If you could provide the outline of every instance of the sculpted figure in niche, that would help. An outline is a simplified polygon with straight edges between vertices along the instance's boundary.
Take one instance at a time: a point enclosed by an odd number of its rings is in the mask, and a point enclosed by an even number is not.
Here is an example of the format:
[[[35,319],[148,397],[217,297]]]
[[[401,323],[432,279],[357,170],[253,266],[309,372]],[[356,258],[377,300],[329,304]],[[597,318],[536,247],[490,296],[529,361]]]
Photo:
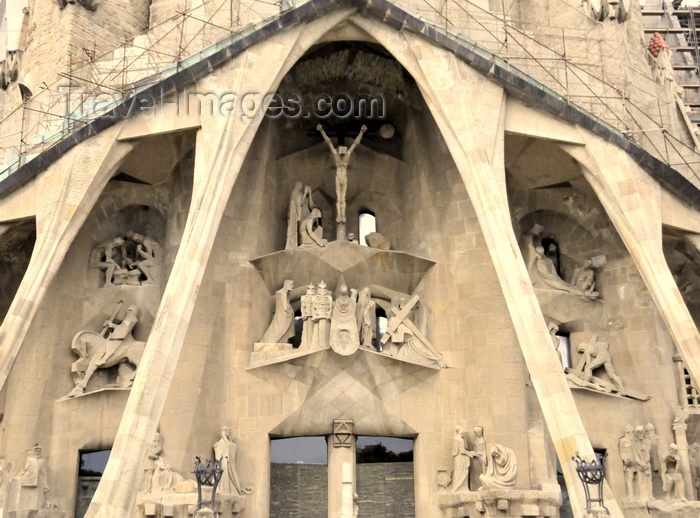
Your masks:
[[[301,312],[301,316],[303,323],[302,337],[299,349],[302,350],[310,349],[312,345],[316,324],[313,320],[313,301],[315,296],[315,292],[313,284],[309,284],[306,294],[302,296],[300,300]]]
[[[486,474],[481,475],[480,479],[483,485],[480,489],[510,489],[514,488],[517,482],[517,464],[513,450],[504,446],[496,444],[490,448],[489,455],[491,458],[487,467]]]
[[[689,446],[689,462],[691,474],[691,478],[694,489],[695,487],[694,494],[696,499],[700,499],[697,494],[700,487],[700,444],[695,442]]]
[[[294,311],[289,300],[290,293],[294,287],[294,282],[291,280],[285,280],[282,288],[275,293],[275,312],[272,321],[263,336],[258,342],[261,343],[284,343],[295,334],[294,323]]]
[[[327,240],[323,239],[323,227],[320,226],[321,216],[322,216],[321,212],[318,208],[314,208],[302,222],[300,227],[301,241],[301,247],[307,248],[319,246],[320,247],[325,247],[327,243]]]
[[[625,389],[619,376],[617,376],[612,365],[609,350],[609,343],[595,340],[598,338],[594,334],[590,342],[583,342],[579,344],[578,351],[582,356],[576,368],[567,374],[567,378],[577,385],[595,389],[605,392],[610,392],[613,390],[608,383],[601,379],[594,376],[594,371],[602,367],[606,373],[610,378],[614,386],[614,390],[621,394],[625,394]]]
[[[242,495],[243,491],[238,476],[236,468],[236,454],[237,446],[233,440],[230,427],[224,426],[221,433],[221,438],[213,445],[215,460],[220,460],[223,473],[219,484],[217,488],[217,494],[224,495]]]
[[[659,447],[659,437],[655,433],[655,428],[653,424],[649,423],[644,426],[645,438],[649,440],[650,444],[650,458],[651,468],[653,472],[657,472],[660,470]]]
[[[334,305],[331,320],[330,336],[329,345],[336,353],[343,355],[348,355],[354,353],[359,346],[359,337],[356,318],[357,308],[357,290],[351,288],[349,296],[347,286],[343,285],[340,289],[340,294],[337,298]]]
[[[145,276],[145,280],[140,284],[155,284],[151,271],[152,267],[156,266],[160,261],[160,257],[156,257],[160,252],[160,247],[155,241],[141,234],[132,231],[128,231],[126,236],[137,243],[135,253],[136,257],[133,259],[126,257],[127,264],[130,269],[136,268]]]
[[[132,334],[135,327],[138,323],[138,309],[136,305],[130,305],[119,324],[114,322],[124,302],[120,301],[110,320],[105,321],[101,334],[90,331],[82,331],[75,335],[71,348],[80,357],[72,365],[72,372],[76,385],[67,397],[72,397],[83,394],[90,379],[96,370],[119,366],[119,375],[118,382],[120,386],[127,387],[131,385],[145,348],[146,343],[135,339]]]
[[[592,268],[592,262],[590,259],[586,259],[583,264],[583,266],[575,268],[571,281],[571,284],[579,288],[592,296],[595,288],[595,279],[594,272]]]
[[[156,461],[163,452],[163,438],[158,429],[157,430],[147,453],[146,459],[144,461],[144,471],[141,488],[141,492],[146,493],[152,492],[153,486],[153,479],[156,467]]]
[[[563,280],[559,274],[557,265],[552,258],[558,259],[559,250],[557,245],[549,238],[541,239],[542,245],[535,247],[535,241],[544,228],[536,223],[531,230],[523,236],[525,249],[524,254],[533,284],[537,288],[559,290],[575,296],[583,301],[590,302],[599,298],[598,292],[588,291]],[[544,245],[548,246],[551,257],[547,254]]]
[[[686,501],[685,494],[685,486],[681,470],[681,458],[676,444],[672,443],[669,447],[668,451],[664,456],[661,463],[661,467],[663,484],[662,488],[665,494],[666,500],[679,500]]]
[[[627,497],[635,497],[635,492],[636,480],[638,473],[638,467],[635,460],[634,439],[634,428],[630,425],[626,425],[624,436],[619,439],[619,454],[623,464],[623,469],[625,484],[625,488]]]
[[[367,131],[367,126],[363,125],[358,135],[349,149],[344,146],[340,146],[336,149],[326,134],[321,124],[318,124],[316,128],[321,133],[333,156],[336,167],[336,198],[337,216],[336,221],[342,223],[346,223],[346,202],[345,200],[347,188],[347,169],[350,158],[353,152],[360,142],[364,133]]]
[[[381,340],[382,346],[391,340],[392,344],[398,346],[398,350],[394,352],[392,347],[388,354],[412,362],[427,365],[435,365],[441,367],[446,367],[441,355],[424,335],[409,318],[409,314],[419,301],[418,295],[414,295],[407,303],[403,297],[399,300],[398,305],[391,308],[386,332]]]
[[[302,182],[296,182],[295,186],[290,194],[289,204],[287,235],[285,250],[295,249],[298,245],[298,238],[299,234],[298,230],[300,222],[306,218],[314,206],[311,194],[310,186],[302,184]]]
[[[332,296],[326,288],[326,283],[322,280],[318,285],[318,289],[313,298],[312,307],[312,320],[315,329],[315,333],[312,338],[312,348],[329,348],[330,323],[333,305],[333,301]]]
[[[13,479],[19,482],[22,487],[35,487],[42,488],[44,492],[48,492],[49,488],[47,485],[46,470],[46,461],[41,458],[41,447],[36,443],[33,449],[25,451],[27,456],[25,466]]]
[[[651,466],[651,441],[645,437],[643,426],[636,426],[634,433],[634,456],[637,467],[637,490],[636,495],[644,499],[650,499],[653,497],[652,492]]]
[[[451,488],[451,492],[469,491],[468,485],[469,481],[470,460],[474,456],[474,452],[468,451],[465,445],[464,431],[460,425],[455,428],[455,434],[452,440],[453,472]]]
[[[488,461],[486,443],[483,434],[483,427],[479,426],[476,426],[473,431],[475,436],[472,448],[474,454],[472,458],[471,469],[471,487],[476,489],[479,485],[480,476],[485,473],[488,465]]]
[[[114,286],[114,280],[115,272],[120,272],[125,269],[116,261],[119,257],[119,252],[124,246],[125,243],[122,237],[117,237],[99,244],[96,248],[101,256],[97,265],[98,268],[105,270],[105,279],[104,286]],[[123,275],[127,274],[124,270]]]
[[[360,292],[358,297],[357,312],[357,324],[360,334],[360,345],[373,348],[373,339],[375,335],[376,321],[375,312],[376,304],[371,297],[371,292],[369,288],[365,287]]]
[[[553,322],[548,323],[548,329],[554,348],[557,353],[560,363],[564,368],[565,366],[561,351],[559,350],[560,344],[557,334],[559,330],[559,326]]]

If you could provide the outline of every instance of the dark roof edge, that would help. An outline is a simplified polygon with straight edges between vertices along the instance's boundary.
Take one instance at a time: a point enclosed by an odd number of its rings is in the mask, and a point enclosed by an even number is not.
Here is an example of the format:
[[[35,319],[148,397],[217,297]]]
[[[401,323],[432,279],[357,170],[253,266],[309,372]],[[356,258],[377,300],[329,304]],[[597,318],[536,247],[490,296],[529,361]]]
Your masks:
[[[387,0],[310,0],[300,6],[282,13],[260,27],[213,54],[126,99],[112,111],[95,119],[40,154],[0,182],[0,197],[10,193],[27,183],[74,146],[135,113],[128,109],[141,98],[147,99],[165,92],[183,89],[222,66],[233,57],[281,29],[301,23],[316,20],[337,9],[350,6],[357,8],[360,13],[368,15],[398,30],[408,30],[452,52],[461,60],[503,86],[513,97],[535,102],[538,108],[562,120],[579,125],[627,152],[634,160],[665,188],[682,200],[694,207],[700,207],[700,190],[671,166],[653,156],[612,127],[556,94],[525,74],[474,43],[469,43],[439,30],[434,26],[414,16]]]

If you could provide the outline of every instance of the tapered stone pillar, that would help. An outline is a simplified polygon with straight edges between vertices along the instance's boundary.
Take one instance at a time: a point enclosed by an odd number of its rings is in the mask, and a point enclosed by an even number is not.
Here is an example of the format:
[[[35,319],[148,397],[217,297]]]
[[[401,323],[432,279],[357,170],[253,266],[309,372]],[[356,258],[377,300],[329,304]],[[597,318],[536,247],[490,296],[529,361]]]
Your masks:
[[[354,512],[354,496],[356,489],[356,467],[355,463],[356,447],[356,439],[352,432],[352,424],[342,420],[334,421],[334,434],[328,442],[328,518],[353,518]],[[345,431],[338,431],[344,427]]]
[[[133,144],[116,142],[118,128],[110,128],[70,151],[36,179],[37,198],[43,201],[37,205],[36,223],[37,227],[37,241],[26,272],[0,329],[0,390],[3,386],[21,348],[30,325],[66,255],[69,248],[98,199],[105,186],[121,162],[133,148]]]
[[[355,17],[353,21],[372,35],[391,52],[415,79],[438,126],[463,181],[474,209],[499,281],[539,403],[563,470],[574,515],[581,516],[585,507],[585,495],[571,459],[577,454],[592,460],[594,453],[564,374],[557,354],[551,346],[551,339],[514,232],[507,200],[504,157],[505,94],[501,88],[481,76],[454,56],[424,45],[419,36],[395,31],[365,18]],[[606,483],[605,499],[613,518],[623,518],[622,513]]]

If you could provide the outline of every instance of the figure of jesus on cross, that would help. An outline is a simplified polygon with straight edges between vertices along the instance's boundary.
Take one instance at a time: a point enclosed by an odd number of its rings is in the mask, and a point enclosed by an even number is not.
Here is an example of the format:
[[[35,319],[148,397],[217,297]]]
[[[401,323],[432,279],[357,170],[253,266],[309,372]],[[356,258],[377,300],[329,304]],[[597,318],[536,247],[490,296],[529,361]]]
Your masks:
[[[345,200],[347,188],[347,168],[351,155],[359,143],[367,129],[366,125],[362,126],[360,132],[349,149],[344,146],[340,146],[336,149],[325,132],[320,122],[315,128],[322,134],[325,141],[328,145],[334,157],[336,168],[336,191],[337,223],[346,223],[346,216],[345,212],[346,204]]]

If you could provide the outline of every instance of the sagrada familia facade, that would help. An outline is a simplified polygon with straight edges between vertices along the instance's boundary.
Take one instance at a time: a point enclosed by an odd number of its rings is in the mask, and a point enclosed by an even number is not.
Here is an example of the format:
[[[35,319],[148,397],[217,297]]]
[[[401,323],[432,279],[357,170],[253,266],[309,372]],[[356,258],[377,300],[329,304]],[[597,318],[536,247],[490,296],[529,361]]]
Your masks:
[[[686,106],[690,95],[676,72],[685,69],[662,36],[644,32],[651,6],[628,0],[320,0],[1,0],[0,15],[0,275],[0,517],[355,518],[695,517],[700,515],[700,200],[700,142]],[[414,457],[368,470],[357,458],[361,438],[409,441]],[[319,438],[325,464],[282,464],[272,454],[278,443]],[[90,456],[99,452],[107,464],[91,471]],[[680,25],[674,37],[693,36]]]

